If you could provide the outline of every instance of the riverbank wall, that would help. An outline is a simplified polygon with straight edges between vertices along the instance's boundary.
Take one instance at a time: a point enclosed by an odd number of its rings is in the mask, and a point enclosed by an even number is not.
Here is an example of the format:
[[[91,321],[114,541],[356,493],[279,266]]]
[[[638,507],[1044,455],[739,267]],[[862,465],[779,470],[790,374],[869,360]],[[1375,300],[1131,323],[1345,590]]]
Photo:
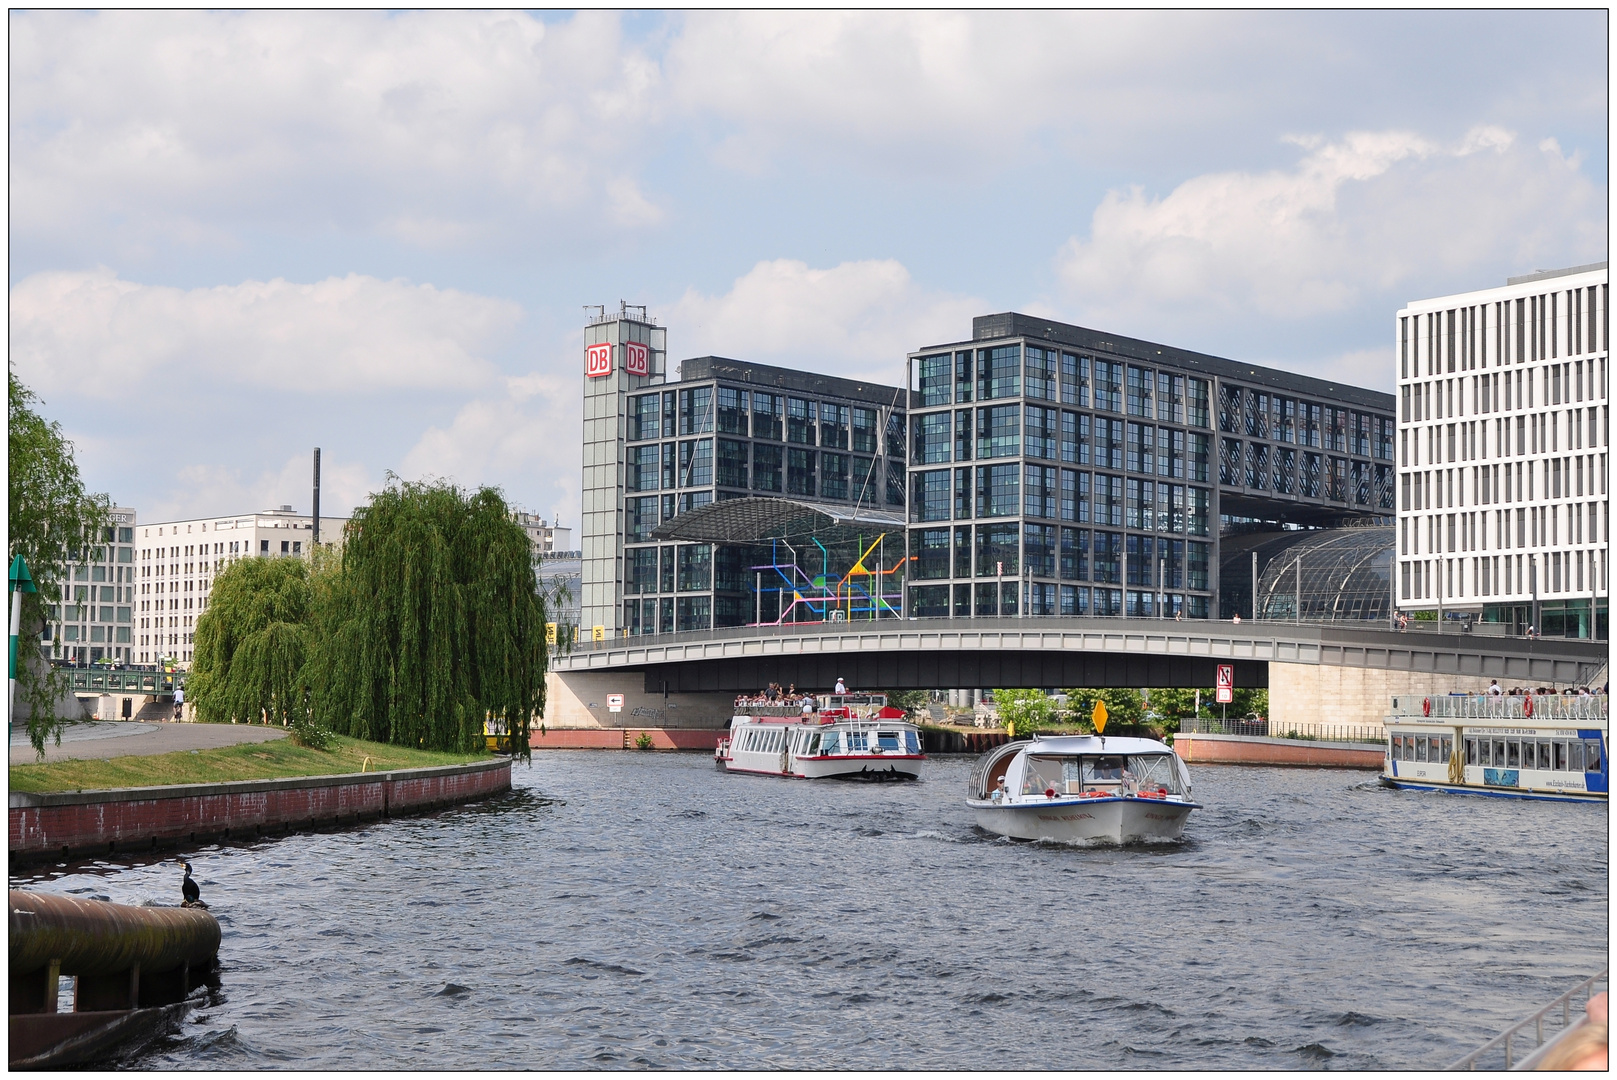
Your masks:
[[[1378,744],[1355,743],[1217,734],[1179,734],[1174,737],[1173,748],[1184,761],[1193,764],[1232,764],[1319,767],[1379,770],[1384,762],[1385,748]]]
[[[503,758],[484,762],[383,772],[78,792],[8,794],[8,856],[12,864],[73,856],[144,851],[209,840],[247,838],[296,829],[345,824],[424,811],[485,798],[511,789],[511,761]]]
[[[530,733],[530,749],[639,749],[640,736],[648,736],[652,743],[647,749],[713,752],[719,739],[728,734],[727,729],[599,728],[547,728],[543,731],[535,730]]]

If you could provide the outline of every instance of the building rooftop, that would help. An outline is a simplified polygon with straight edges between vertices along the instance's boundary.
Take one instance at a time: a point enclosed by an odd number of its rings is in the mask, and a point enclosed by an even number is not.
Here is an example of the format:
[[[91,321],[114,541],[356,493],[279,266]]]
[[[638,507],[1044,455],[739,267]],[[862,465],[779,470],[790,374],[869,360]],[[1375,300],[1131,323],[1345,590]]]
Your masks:
[[[1187,350],[1014,312],[1007,312],[973,318],[973,344],[1018,336],[1044,339],[1058,344],[1152,362],[1165,362],[1181,368],[1239,382],[1271,387],[1283,391],[1351,404],[1387,413],[1394,412],[1395,400],[1391,394]],[[947,343],[920,351],[955,347]],[[1391,371],[1392,357],[1389,351],[1388,364]]]
[[[1607,269],[1608,263],[1604,261],[1596,263],[1581,265],[1568,268],[1549,270],[1537,270],[1530,274],[1507,278],[1507,286],[1521,285],[1536,281]]]
[[[680,381],[691,382],[712,379],[744,383],[764,388],[791,391],[820,396],[829,396],[867,402],[890,408],[903,408],[905,404],[904,390],[899,387],[860,380],[853,380],[713,356],[686,359],[679,365]]]

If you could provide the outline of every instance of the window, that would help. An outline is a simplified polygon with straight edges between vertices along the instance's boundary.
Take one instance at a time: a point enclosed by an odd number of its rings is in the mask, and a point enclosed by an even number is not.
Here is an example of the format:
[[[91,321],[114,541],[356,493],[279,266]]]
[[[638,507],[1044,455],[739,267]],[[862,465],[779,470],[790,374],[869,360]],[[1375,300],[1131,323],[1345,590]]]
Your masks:
[[[748,487],[747,464],[747,442],[721,438],[717,440],[717,472],[716,481],[718,485],[744,489]],[[723,416],[721,406],[721,430]]]
[[[651,539],[650,533],[659,523],[658,507],[659,499],[655,496],[632,498],[626,500],[628,532],[627,542],[645,542]]]
[[[1155,427],[1148,424],[1144,425],[1131,421],[1127,425],[1127,469],[1132,472],[1155,473]]]
[[[1167,372],[1159,372],[1157,376],[1157,419],[1177,423],[1184,423],[1185,377],[1171,374]]]
[[[1057,471],[1055,467],[1030,464],[1025,466],[1025,516],[1054,519],[1056,515]]]
[[[653,547],[627,549],[625,553],[627,565],[625,591],[630,594],[657,592],[658,560],[658,549]]]
[[[720,386],[717,390],[717,419],[719,432],[744,436],[748,434],[748,391],[735,388]]]
[[[972,401],[973,395],[973,355],[970,350],[955,353],[955,376],[956,380],[955,399],[956,403],[968,403]]]
[[[874,504],[880,499],[880,486],[879,477],[874,476],[872,459],[856,456],[851,459],[850,490],[850,499],[861,504]]]
[[[1096,409],[1117,412],[1122,410],[1121,392],[1122,372],[1123,365],[1096,359],[1093,363],[1093,389]]]
[[[920,415],[916,418],[914,436],[913,461],[917,464],[932,464],[951,461],[951,415],[947,412]]]
[[[1129,366],[1127,370],[1127,411],[1130,416],[1154,417],[1153,396],[1155,374],[1152,370]]]
[[[1058,410],[1029,405],[1025,407],[1026,443],[1026,456],[1044,458],[1052,460],[1056,458],[1057,419]]]
[[[704,630],[710,628],[711,600],[706,596],[698,597],[679,597],[678,602],[678,627],[679,631]]]
[[[1094,477],[1093,519],[1095,524],[1102,525],[1123,526],[1124,488],[1122,477],[1096,473]]]
[[[954,517],[958,520],[967,520],[973,516],[973,496],[972,469],[968,467],[954,469]]]
[[[1122,470],[1124,466],[1124,421],[1097,417],[1093,421],[1094,446],[1093,451],[1093,464],[1099,467]]]
[[[660,394],[654,393],[630,398],[627,438],[631,441],[661,437],[660,419],[661,413]]]
[[[627,491],[655,491],[659,489],[660,460],[659,456],[660,448],[658,444],[627,447],[625,485]]]
[[[1190,426],[1210,427],[1209,404],[1209,384],[1206,380],[1190,377],[1188,383],[1187,422]]]
[[[929,586],[914,586],[909,589],[909,616],[917,618],[949,617],[949,585],[931,585]]]
[[[691,389],[678,391],[680,435],[712,432],[714,428],[713,403],[712,399],[713,391],[711,387],[700,387]]]
[[[877,453],[878,429],[878,414],[876,410],[855,405],[852,409],[852,449],[857,453],[873,454]]]
[[[838,453],[822,452],[820,464],[820,481],[821,495],[826,498],[844,500],[848,498],[847,455]]]
[[[947,404],[952,400],[953,361],[950,353],[936,356],[921,357],[917,362],[920,403],[923,407]]]
[[[778,441],[782,439],[783,400],[782,396],[753,390],[753,438]]]
[[[1087,580],[1089,573],[1089,530],[1065,527],[1060,530],[1059,576],[1065,580]]]
[[[823,401],[820,405],[820,446],[845,450],[849,448],[850,407]]]
[[[1123,534],[1096,531],[1093,535],[1093,581],[1115,584],[1120,582]]]
[[[1021,466],[1016,464],[977,467],[976,517],[1014,516],[1020,510],[1020,480]]]
[[[1024,553],[1026,571],[1029,576],[1051,578],[1056,577],[1056,525],[1024,524]],[[1050,613],[1034,609],[1033,614]]]
[[[680,545],[677,550],[678,554],[678,590],[682,592],[701,591],[710,588],[711,572],[711,546],[704,544]]]
[[[686,440],[679,443],[679,466],[680,488],[703,487],[713,484],[713,439],[701,439],[699,440]]]
[[[1069,353],[1061,353],[1060,365],[1061,399],[1063,404],[1089,407],[1090,358]]]
[[[811,446],[816,445],[816,434],[815,430],[816,410],[814,402],[788,396],[786,400],[786,432],[787,442]]]
[[[1017,344],[978,350],[979,370],[977,384],[979,402],[1020,395],[1021,349]]]
[[[951,471],[946,469],[912,473],[911,520],[925,522],[949,520],[951,508]]]
[[[1020,455],[1021,446],[1020,433],[1021,406],[1014,404],[977,409],[977,458],[982,459]]]
[[[815,495],[815,473],[816,455],[814,451],[792,448],[787,450],[787,490],[788,494],[811,496]]]
[[[781,478],[783,448],[778,445],[771,445],[754,442],[753,448],[752,488],[758,491],[778,492],[782,491]]]
[[[914,548],[913,575],[914,580],[932,580],[945,579],[950,576],[950,543],[949,528],[915,530],[911,535]]]
[[[1027,397],[1055,401],[1057,397],[1057,352],[1028,344],[1025,348],[1025,393]]]
[[[977,530],[976,577],[996,578],[1002,576],[1013,577],[1018,575],[1018,554],[1019,528],[1015,523],[999,525],[979,526]]]
[[[1190,433],[1188,439],[1189,479],[1205,482],[1209,481],[1210,469],[1210,435],[1195,433]]]

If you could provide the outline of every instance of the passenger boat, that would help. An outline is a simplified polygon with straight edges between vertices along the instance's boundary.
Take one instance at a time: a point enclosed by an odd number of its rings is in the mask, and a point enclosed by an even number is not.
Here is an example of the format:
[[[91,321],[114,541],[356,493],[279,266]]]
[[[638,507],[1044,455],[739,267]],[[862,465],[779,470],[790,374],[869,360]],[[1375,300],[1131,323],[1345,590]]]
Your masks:
[[[916,779],[925,756],[921,749],[919,729],[905,719],[905,711],[888,706],[884,694],[829,694],[816,697],[816,711],[804,715],[799,705],[755,706],[751,712],[734,714],[728,735],[720,740],[715,751],[715,764],[727,771],[813,779]]]
[[[1522,798],[1605,803],[1609,787],[1608,697],[1548,695],[1527,696],[1449,695],[1422,697],[1394,697],[1391,715],[1386,719],[1387,747],[1381,782],[1391,787]]]
[[[1152,739],[1084,735],[1039,737],[1008,743],[990,750],[977,761],[971,775],[967,803],[982,829],[1016,839],[1118,844],[1181,839],[1189,812],[1200,807],[1192,801],[1188,768],[1168,745]]]

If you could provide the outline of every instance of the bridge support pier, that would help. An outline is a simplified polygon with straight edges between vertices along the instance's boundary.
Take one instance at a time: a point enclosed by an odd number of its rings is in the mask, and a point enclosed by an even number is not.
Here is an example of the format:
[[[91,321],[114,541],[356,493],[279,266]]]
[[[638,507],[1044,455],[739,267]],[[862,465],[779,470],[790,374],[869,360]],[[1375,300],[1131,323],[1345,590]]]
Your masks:
[[[723,692],[687,693],[654,693],[647,690],[643,671],[615,672],[548,672],[547,677],[547,703],[543,722],[550,728],[645,728],[722,730],[728,728],[732,717],[735,694]],[[619,713],[610,712],[608,696],[623,695],[624,702]]]
[[[1272,726],[1290,724],[1337,724],[1375,727],[1383,725],[1394,695],[1446,695],[1453,691],[1484,693],[1490,681],[1489,677],[1423,673],[1371,668],[1269,662],[1269,718]]]

